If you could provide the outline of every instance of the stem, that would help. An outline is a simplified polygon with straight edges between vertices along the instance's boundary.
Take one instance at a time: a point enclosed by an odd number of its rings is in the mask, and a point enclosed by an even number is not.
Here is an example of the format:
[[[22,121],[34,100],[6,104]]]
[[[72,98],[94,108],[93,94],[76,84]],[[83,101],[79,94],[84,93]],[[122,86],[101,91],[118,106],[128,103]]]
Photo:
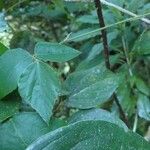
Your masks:
[[[122,39],[123,49],[125,57],[128,67],[129,74],[132,78],[133,74],[131,67],[129,58],[128,54],[125,40],[124,36],[122,36]]]
[[[102,38],[104,50],[105,64],[107,69],[111,70],[110,66],[109,55],[109,51],[107,39],[107,33],[106,29],[105,29],[101,31],[102,35]],[[100,28],[106,27],[105,26],[102,10],[101,1],[99,0],[94,0],[96,9],[97,9],[97,13],[99,21]],[[122,118],[127,125],[128,127],[129,125],[128,120],[122,108],[122,107],[119,102],[115,93],[113,95],[114,101],[115,99],[116,104],[118,107],[120,114],[122,117]]]
[[[128,64],[128,69],[130,77],[133,77],[133,73],[131,67],[130,61],[128,53],[128,49],[126,45],[126,42],[124,36],[122,36],[122,38],[123,50],[125,55],[127,66]],[[138,123],[138,115],[137,110],[136,110],[134,122],[133,127],[133,132],[136,132]],[[130,82],[130,84],[131,92],[134,93],[134,90],[131,84]]]

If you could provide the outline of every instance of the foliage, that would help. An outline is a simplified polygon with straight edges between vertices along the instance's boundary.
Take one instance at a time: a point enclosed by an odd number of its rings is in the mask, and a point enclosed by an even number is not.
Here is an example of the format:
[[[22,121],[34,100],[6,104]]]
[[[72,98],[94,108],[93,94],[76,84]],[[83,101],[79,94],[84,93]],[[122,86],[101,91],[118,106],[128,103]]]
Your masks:
[[[16,0],[12,1],[6,0],[0,1],[0,150],[43,150],[55,150],[84,149],[99,150],[122,149],[149,150],[150,144],[144,138],[149,126],[150,118],[150,35],[149,24],[141,21],[141,17],[130,17],[114,8],[106,6],[102,7],[106,26],[109,51],[110,69],[105,67],[106,61],[103,51],[104,42],[102,38],[101,32],[94,2],[54,0],[21,0]],[[137,4],[136,0],[129,1],[121,0],[107,1],[138,14],[143,14],[148,18],[150,6],[147,0],[142,0]]]

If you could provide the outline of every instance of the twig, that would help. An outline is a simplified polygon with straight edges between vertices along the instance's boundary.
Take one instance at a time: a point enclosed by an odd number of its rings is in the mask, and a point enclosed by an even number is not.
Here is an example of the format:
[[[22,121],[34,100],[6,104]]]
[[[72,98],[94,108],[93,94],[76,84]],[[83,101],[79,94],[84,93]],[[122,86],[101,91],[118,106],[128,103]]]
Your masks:
[[[125,40],[124,36],[122,36],[122,41],[124,54],[125,56],[126,62],[128,66],[129,75],[132,77],[133,75],[132,68],[131,70],[130,62],[128,54]]]
[[[125,53],[126,62],[128,66],[128,69],[130,77],[133,77],[133,72],[131,68],[130,60],[128,54],[128,50],[127,52],[128,49],[126,45],[126,42],[124,36],[122,36],[122,40],[124,55]],[[132,131],[133,129],[133,132],[136,132],[138,123],[138,116],[137,109],[136,109],[134,121],[133,127]],[[130,84],[131,92],[134,93],[134,90],[131,84],[130,82]]]
[[[108,68],[110,70],[111,70],[109,58],[109,51],[107,39],[107,32],[105,29],[101,31],[102,35],[103,44],[104,50],[105,64],[107,69]],[[99,21],[100,28],[105,27],[105,26],[102,10],[101,1],[99,0],[94,0],[96,9],[97,9],[97,13]],[[120,113],[122,117],[122,118],[127,125],[128,127],[129,125],[128,120],[122,108],[122,107],[119,102],[115,93],[113,95],[114,101],[115,99],[116,104],[118,107]]]

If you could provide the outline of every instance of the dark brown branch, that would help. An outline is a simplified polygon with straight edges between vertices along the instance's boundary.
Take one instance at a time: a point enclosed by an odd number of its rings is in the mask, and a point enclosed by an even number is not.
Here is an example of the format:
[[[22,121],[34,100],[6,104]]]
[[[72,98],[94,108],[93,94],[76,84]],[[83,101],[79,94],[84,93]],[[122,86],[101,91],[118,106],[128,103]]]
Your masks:
[[[103,43],[104,51],[105,64],[107,69],[111,70],[111,68],[109,58],[109,50],[107,37],[107,33],[106,29],[102,29],[104,30],[101,30],[102,38]],[[104,19],[102,11],[102,7],[101,2],[100,0],[94,0],[96,9],[97,11],[97,13],[99,21],[100,28],[105,27]],[[127,125],[128,127],[129,125],[128,120],[122,108],[122,107],[119,102],[115,93],[113,95],[114,101],[115,99],[116,105],[117,105],[121,116],[124,121]]]
[[[102,37],[104,50],[105,64],[108,69],[110,69],[109,53],[107,38],[107,33],[105,29],[103,30],[101,30]],[[99,21],[100,28],[105,27],[105,25],[103,17],[102,9],[101,2],[98,0],[94,0],[95,2],[95,6],[97,10],[97,13]]]
[[[125,112],[124,112],[122,107],[117,98],[116,94],[114,92],[113,97],[114,99],[117,106],[118,106],[119,112],[121,115],[122,119],[126,124],[129,128],[130,127],[128,119],[126,115],[125,116]]]

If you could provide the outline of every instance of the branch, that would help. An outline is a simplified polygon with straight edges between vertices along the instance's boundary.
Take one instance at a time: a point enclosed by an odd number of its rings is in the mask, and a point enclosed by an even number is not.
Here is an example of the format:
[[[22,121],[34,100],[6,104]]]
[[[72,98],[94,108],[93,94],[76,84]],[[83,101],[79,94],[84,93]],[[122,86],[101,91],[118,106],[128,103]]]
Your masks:
[[[102,30],[101,29],[103,43],[104,51],[105,62],[106,68],[110,69],[109,53],[109,51],[107,39],[107,34],[106,29]],[[103,27],[105,27],[105,25],[103,17],[102,8],[101,4],[99,0],[94,0],[96,9],[97,9],[97,13],[99,21],[100,28]]]
[[[107,69],[111,70],[109,58],[109,51],[107,39],[107,33],[106,29],[102,30],[101,29],[102,37],[102,38],[104,50],[105,64]],[[96,8],[99,21],[100,28],[106,27],[105,26],[102,10],[101,1],[99,0],[94,0],[95,6]],[[128,120],[122,108],[122,107],[119,102],[115,93],[113,95],[114,101],[115,99],[116,104],[118,107],[120,113],[122,117],[122,118],[127,125],[128,127],[129,125]]]

